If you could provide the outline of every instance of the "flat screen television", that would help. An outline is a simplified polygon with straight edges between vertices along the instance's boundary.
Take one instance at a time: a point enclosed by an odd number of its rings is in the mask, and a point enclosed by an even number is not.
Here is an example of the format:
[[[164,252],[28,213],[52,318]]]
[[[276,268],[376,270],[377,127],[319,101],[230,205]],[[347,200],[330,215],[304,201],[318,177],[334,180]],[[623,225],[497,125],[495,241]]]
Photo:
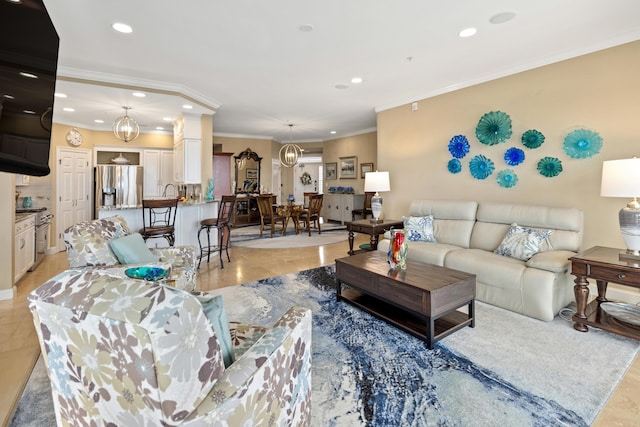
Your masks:
[[[36,176],[44,176],[50,174],[49,161],[53,109],[59,45],[59,37],[42,0],[0,0],[0,171]]]

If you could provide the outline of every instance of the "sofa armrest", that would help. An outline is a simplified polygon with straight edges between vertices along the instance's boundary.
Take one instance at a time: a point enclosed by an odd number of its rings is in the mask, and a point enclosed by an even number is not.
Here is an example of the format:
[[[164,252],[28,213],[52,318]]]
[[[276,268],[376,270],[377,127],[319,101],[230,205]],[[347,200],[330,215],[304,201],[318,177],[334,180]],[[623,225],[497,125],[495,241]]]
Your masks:
[[[196,246],[176,246],[172,247],[154,248],[150,251],[158,256],[160,262],[168,262],[172,264],[173,268],[181,268],[190,267],[195,268],[197,263],[196,250]]]
[[[540,252],[536,254],[526,262],[526,266],[529,267],[550,271],[556,273],[567,273],[570,268],[570,263],[569,258],[576,255],[576,253],[571,251],[558,250],[556,251],[550,251]]]
[[[202,425],[204,420],[214,419],[219,425],[262,425],[270,420],[275,425],[310,425],[311,385],[311,311],[301,307],[292,307],[263,335],[226,370],[209,392],[207,396],[194,412],[187,417],[182,425],[189,426]]]

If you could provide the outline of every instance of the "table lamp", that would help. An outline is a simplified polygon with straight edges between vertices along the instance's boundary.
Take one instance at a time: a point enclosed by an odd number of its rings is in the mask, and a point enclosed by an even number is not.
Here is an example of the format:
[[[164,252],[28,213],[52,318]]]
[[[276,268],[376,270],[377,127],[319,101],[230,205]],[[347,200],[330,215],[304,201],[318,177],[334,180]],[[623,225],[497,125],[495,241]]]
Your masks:
[[[640,203],[636,200],[640,193],[640,159],[634,157],[630,159],[612,160],[603,162],[601,186],[601,196],[608,197],[633,198],[627,205],[619,211],[619,222],[621,233],[627,248],[626,254],[620,254],[620,260],[640,260]]]
[[[390,191],[389,172],[367,172],[365,175],[365,180],[364,191],[367,192],[376,192],[375,193],[371,200],[371,206],[373,217],[370,223],[378,223],[383,221],[380,218],[382,214],[382,198],[379,194],[379,192]]]

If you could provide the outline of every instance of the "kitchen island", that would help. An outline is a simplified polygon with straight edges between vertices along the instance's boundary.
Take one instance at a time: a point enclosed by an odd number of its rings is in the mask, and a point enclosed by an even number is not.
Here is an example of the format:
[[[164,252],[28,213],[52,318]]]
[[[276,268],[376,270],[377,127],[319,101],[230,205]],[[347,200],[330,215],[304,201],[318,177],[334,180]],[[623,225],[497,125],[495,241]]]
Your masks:
[[[189,202],[179,203],[176,216],[175,225],[175,246],[189,245],[198,247],[197,233],[200,227],[200,221],[207,218],[216,218],[218,213],[218,199],[211,202]],[[132,232],[138,232],[143,226],[143,208],[100,208],[98,211],[98,219],[119,215],[124,218]],[[155,238],[147,240],[147,246],[152,248],[157,247],[165,247],[169,245],[166,239]],[[217,241],[217,230],[211,229],[211,236],[212,241]]]

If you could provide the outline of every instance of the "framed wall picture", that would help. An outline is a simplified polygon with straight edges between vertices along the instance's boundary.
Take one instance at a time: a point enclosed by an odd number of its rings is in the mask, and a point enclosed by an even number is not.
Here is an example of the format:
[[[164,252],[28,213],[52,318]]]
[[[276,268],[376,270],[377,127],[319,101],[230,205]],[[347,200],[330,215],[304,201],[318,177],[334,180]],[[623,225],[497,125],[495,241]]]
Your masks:
[[[331,163],[325,163],[325,179],[328,180],[332,180],[337,179],[337,165],[336,161]]]
[[[361,178],[365,178],[365,174],[368,172],[372,172],[373,170],[373,163],[361,163],[360,168],[361,174]]]
[[[351,156],[349,157],[341,157],[339,164],[339,178],[342,179],[357,178],[356,170],[357,168],[357,156]]]
[[[246,169],[246,178],[249,179],[257,179],[257,169]]]

